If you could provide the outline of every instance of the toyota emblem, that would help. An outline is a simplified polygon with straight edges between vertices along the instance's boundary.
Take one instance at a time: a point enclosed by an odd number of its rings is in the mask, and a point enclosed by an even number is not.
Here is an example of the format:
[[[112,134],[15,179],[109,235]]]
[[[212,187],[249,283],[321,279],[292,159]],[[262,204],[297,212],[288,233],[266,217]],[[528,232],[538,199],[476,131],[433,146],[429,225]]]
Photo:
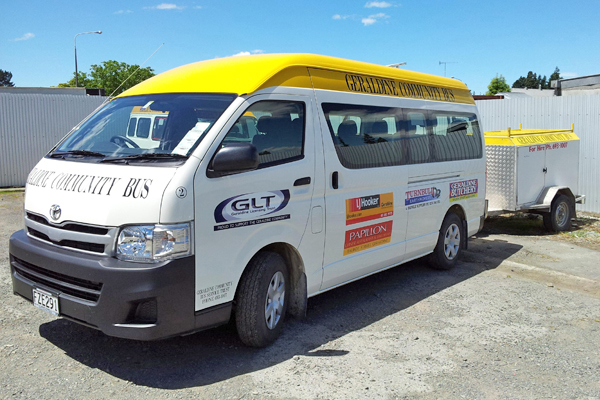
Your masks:
[[[55,221],[59,219],[61,215],[61,207],[58,205],[55,204],[51,206],[50,211],[50,217]]]

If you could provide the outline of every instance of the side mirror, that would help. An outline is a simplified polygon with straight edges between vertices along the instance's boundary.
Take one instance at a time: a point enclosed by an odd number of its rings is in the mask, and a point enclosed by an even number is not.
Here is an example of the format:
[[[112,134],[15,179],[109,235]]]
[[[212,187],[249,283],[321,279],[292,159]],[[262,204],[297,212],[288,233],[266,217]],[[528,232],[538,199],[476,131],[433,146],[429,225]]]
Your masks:
[[[257,168],[259,164],[259,159],[258,152],[255,146],[249,143],[234,143],[220,149],[215,155],[212,162],[212,172],[217,176],[253,170]]]

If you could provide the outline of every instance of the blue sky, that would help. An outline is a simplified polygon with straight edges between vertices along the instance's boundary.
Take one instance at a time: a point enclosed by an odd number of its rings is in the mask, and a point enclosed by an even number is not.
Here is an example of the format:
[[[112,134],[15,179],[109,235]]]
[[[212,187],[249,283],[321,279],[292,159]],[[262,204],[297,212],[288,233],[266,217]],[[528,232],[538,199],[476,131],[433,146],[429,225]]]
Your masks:
[[[503,74],[510,85],[529,70],[549,76],[558,65],[564,78],[600,73],[600,1],[521,1],[467,0],[461,1],[421,0],[385,1],[350,0],[292,1],[163,0],[125,1],[38,1],[18,0],[4,6],[0,26],[0,69],[12,71],[15,86],[53,86],[71,79],[74,69],[73,39],[76,33],[99,30],[104,33],[79,36],[77,42],[79,71],[88,72],[90,65],[111,59],[140,65],[164,42],[163,47],[145,64],[159,73],[187,63],[237,54],[295,52],[316,53],[387,65],[407,61],[406,69],[444,76],[444,67],[439,61],[455,62],[447,64],[447,75],[459,78],[478,94],[484,93],[495,74]]]

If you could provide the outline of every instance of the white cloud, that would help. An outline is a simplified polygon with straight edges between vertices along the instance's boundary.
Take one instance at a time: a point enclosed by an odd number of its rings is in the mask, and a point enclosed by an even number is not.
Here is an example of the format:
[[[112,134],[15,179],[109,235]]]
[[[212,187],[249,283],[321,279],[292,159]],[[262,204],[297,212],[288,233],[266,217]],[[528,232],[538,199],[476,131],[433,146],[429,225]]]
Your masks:
[[[351,15],[344,15],[336,14],[332,16],[332,19],[337,20],[344,20],[351,17]]]
[[[113,13],[116,14],[125,14],[132,13],[132,11],[130,10],[119,10]]]
[[[392,6],[392,4],[385,1],[369,1],[371,2],[367,2],[365,5],[366,8],[387,8]]]
[[[177,6],[176,4],[170,3],[161,3],[161,4],[154,6],[144,7],[144,9],[148,9],[165,10],[182,10],[186,7],[184,6]]]
[[[197,9],[202,9],[202,6],[195,6],[192,8]]]
[[[26,33],[22,36],[18,38],[12,39],[15,41],[22,41],[31,39],[35,37],[35,35],[34,34],[29,32],[30,33]]]
[[[386,19],[391,17],[383,13],[377,13],[379,14],[370,15],[370,16],[366,18],[362,18],[361,22],[365,25],[363,26],[369,26],[377,22],[382,19]]]
[[[256,49],[258,50],[246,51],[242,51],[238,53],[232,55],[232,57],[242,56],[246,56],[254,54],[261,54],[265,52],[262,50]]]

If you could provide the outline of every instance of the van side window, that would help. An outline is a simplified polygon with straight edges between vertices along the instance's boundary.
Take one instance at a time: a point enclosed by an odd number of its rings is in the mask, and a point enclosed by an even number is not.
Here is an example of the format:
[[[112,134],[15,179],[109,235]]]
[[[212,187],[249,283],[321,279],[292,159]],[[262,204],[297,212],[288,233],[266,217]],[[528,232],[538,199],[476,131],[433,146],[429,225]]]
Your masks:
[[[427,129],[427,118],[425,112],[418,110],[405,110],[406,120],[405,119],[408,147],[408,152],[409,164],[427,163],[431,161],[431,153],[430,136]]]
[[[152,135],[152,139],[160,141],[162,139],[165,129],[166,125],[167,117],[155,117],[153,126]]]
[[[149,118],[139,118],[138,120],[138,124],[136,133],[136,137],[144,138],[148,138],[150,130],[151,123],[151,119]]]
[[[344,167],[354,169],[399,165],[404,164],[404,159],[402,147],[402,134],[400,129],[402,118],[402,110],[397,108],[328,103],[323,103],[322,106],[339,159]]]
[[[128,137],[132,137],[135,135],[135,131],[137,122],[137,118],[130,118],[127,131],[127,135]]]
[[[432,111],[430,120],[433,132],[433,157],[434,161],[447,161],[473,159],[482,158],[482,153],[481,133],[475,114],[463,113],[453,113],[437,111]]]
[[[303,158],[303,150],[305,123],[305,106],[304,102],[286,101],[260,101],[250,106],[232,127],[222,142],[222,146],[227,146],[227,144],[244,142],[251,143],[257,148],[259,155],[259,169],[270,166],[293,161]]]

